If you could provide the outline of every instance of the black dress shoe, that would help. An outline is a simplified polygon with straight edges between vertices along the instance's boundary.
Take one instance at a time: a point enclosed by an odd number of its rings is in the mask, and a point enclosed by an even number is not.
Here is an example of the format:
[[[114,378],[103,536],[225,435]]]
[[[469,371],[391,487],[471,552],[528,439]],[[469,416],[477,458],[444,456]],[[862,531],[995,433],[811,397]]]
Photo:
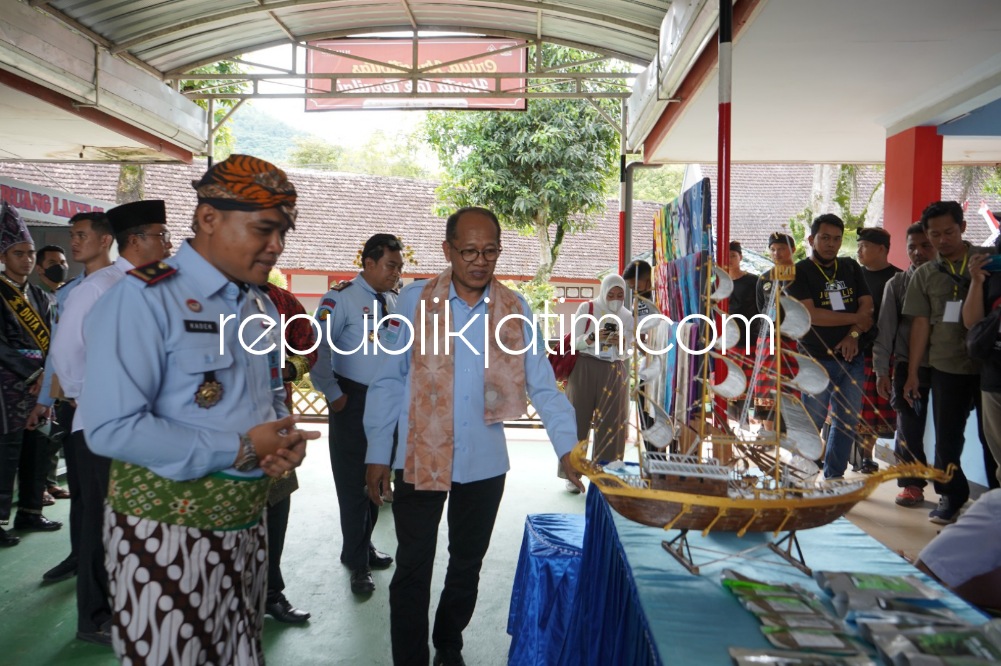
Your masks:
[[[110,630],[101,628],[102,629],[92,632],[85,632],[79,631],[75,634],[77,639],[85,642],[103,646],[111,647],[111,637]]]
[[[0,528],[0,547],[9,547],[16,546],[20,541],[19,537],[11,534],[6,531],[2,528]]]
[[[370,571],[368,568],[360,568],[353,571],[351,577],[351,589],[354,594],[358,595],[371,594],[375,589],[375,584]]]
[[[466,666],[460,650],[456,648],[444,648],[440,649],[436,649],[435,655],[433,661],[433,666]]]
[[[62,528],[63,523],[58,521],[53,521],[46,518],[42,514],[18,512],[13,524],[15,530],[20,531],[55,531]]]
[[[266,602],[266,614],[270,615],[276,620],[280,622],[294,624],[299,624],[308,620],[312,615],[308,612],[301,611],[293,607],[282,593],[271,599]]]
[[[391,556],[378,550],[373,546],[369,546],[369,566],[373,569],[385,569],[391,566],[394,560]]]
[[[77,574],[78,566],[76,556],[70,555],[65,559],[54,567],[44,573],[41,579],[45,582],[58,582],[72,577]]]

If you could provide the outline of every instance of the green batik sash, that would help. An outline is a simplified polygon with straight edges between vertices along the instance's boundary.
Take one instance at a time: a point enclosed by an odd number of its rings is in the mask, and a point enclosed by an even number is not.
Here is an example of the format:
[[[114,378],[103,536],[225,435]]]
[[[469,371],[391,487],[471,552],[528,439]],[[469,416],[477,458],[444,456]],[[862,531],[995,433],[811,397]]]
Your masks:
[[[111,467],[108,500],[112,510],[127,516],[133,516],[170,524],[208,530],[239,530],[255,525],[262,517],[272,479],[268,477],[246,479],[218,472],[190,481],[176,481],[165,478],[147,468],[113,459]]]

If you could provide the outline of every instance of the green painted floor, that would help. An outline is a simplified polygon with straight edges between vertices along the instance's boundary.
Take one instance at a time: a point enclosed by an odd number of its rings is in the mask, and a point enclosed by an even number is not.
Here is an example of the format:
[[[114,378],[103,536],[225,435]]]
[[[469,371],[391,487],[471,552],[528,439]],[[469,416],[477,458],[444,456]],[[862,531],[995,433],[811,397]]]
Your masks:
[[[284,626],[267,617],[264,637],[268,666],[309,666],[314,664],[387,665],[391,663],[387,588],[394,569],[373,572],[378,588],[373,597],[360,602],[349,591],[348,571],[339,563],[340,535],[336,521],[337,509],[326,444],[326,425],[307,425],[325,434],[313,447],[299,475],[301,488],[294,495],[283,564],[287,597],[295,605],[313,614],[306,626]],[[0,552],[0,665],[11,666],[75,665],[93,666],[117,663],[110,650],[76,641],[75,579],[42,586],[41,574],[68,555],[68,526],[56,533],[24,534],[20,545]],[[484,565],[476,611],[465,633],[465,661],[480,666],[505,665],[510,640],[506,629],[511,587],[521,543],[525,516],[530,513],[584,513],[584,497],[567,494],[561,481],[555,478],[556,460],[543,430],[508,429],[512,466],[493,539]],[[372,540],[386,552],[396,552],[391,511],[388,506],[384,508]],[[433,619],[436,595],[441,589],[447,557],[444,520],[441,529],[430,615]],[[47,517],[68,521],[69,501],[61,501],[46,510]]]

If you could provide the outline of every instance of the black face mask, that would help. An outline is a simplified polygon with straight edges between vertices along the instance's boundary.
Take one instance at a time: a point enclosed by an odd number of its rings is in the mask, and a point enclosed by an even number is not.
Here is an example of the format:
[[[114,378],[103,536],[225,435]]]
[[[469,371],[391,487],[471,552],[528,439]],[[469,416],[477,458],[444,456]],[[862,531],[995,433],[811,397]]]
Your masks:
[[[60,264],[56,264],[50,266],[44,270],[44,274],[47,279],[53,283],[60,284],[64,282],[67,276],[68,268]]]

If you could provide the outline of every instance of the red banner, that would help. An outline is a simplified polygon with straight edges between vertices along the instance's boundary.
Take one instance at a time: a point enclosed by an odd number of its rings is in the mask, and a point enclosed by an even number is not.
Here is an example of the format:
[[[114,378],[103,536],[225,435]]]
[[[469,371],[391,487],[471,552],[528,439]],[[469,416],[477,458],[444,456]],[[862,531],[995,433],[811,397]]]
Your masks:
[[[525,78],[499,78],[492,75],[525,72],[526,49],[517,47],[525,43],[516,39],[465,38],[426,38],[418,40],[417,67],[437,76],[417,79],[417,96],[399,97],[413,91],[413,81],[408,71],[414,68],[413,40],[409,39],[339,39],[310,42],[307,60],[307,74],[335,74],[336,91],[351,97],[307,98],[305,111],[356,109],[481,109],[524,110],[525,98],[469,98],[469,92],[522,91],[525,85]],[[326,78],[306,80],[309,92],[330,92],[332,81]]]

